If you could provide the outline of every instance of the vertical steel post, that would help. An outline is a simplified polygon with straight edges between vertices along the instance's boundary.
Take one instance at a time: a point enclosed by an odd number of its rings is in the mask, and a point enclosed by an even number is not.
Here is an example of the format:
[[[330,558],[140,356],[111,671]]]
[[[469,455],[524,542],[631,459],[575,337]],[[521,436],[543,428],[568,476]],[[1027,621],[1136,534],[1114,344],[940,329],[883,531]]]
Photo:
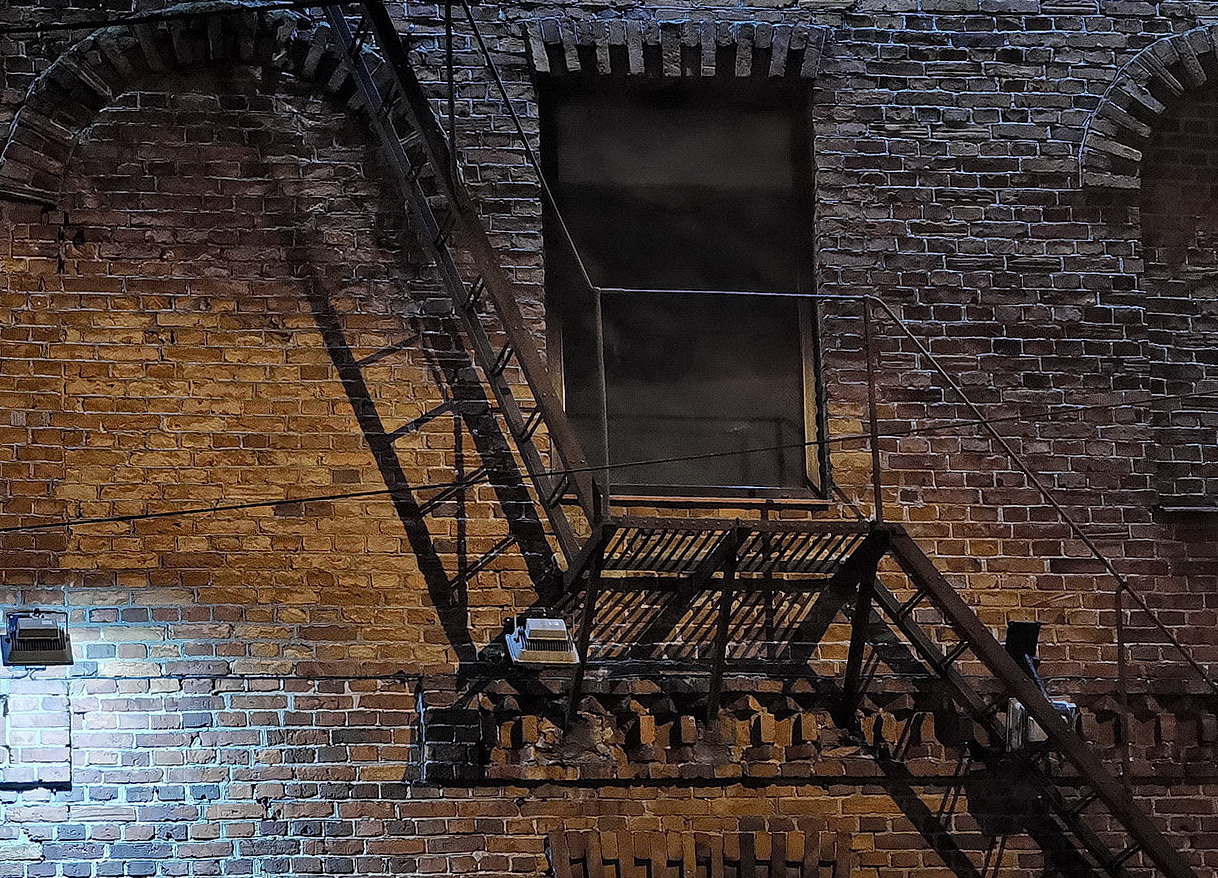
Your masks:
[[[581,697],[591,635],[601,583],[601,572],[603,565],[608,529],[601,527],[592,534],[591,539],[596,541],[595,549],[589,558],[586,569],[586,574],[588,579],[583,610],[578,637],[577,649],[579,661],[575,669],[566,714],[566,724],[569,729],[576,717]]]
[[[597,369],[599,418],[600,422],[601,465],[600,478],[597,485],[598,504],[597,515],[602,521],[609,514],[609,498],[611,493],[610,456],[608,413],[606,352],[604,332],[603,294],[600,288],[592,287],[595,312],[595,329]]]
[[[731,612],[735,597],[734,586],[739,550],[743,537],[743,530],[736,528],[727,549],[724,565],[721,594],[713,656],[712,672],[708,692],[706,722],[707,730],[713,729],[716,725],[722,688],[722,680],[725,668],[727,646],[730,630]]]
[[[876,522],[884,522],[883,489],[881,471],[876,395],[876,382],[878,366],[872,322],[872,305],[870,297],[864,297],[863,302],[863,331],[866,354],[867,372],[868,405],[872,470],[874,518]]]
[[[852,621],[852,629],[844,678],[841,710],[842,720],[848,720],[857,708],[862,696],[861,674],[871,612],[878,563],[878,559],[869,563],[860,577]]]
[[[816,408],[815,413],[815,423],[820,492],[827,498],[831,498],[834,492],[833,483],[831,448],[829,442],[829,406],[828,393],[824,376],[824,348],[823,343],[821,301],[815,298],[810,302],[813,381]]]

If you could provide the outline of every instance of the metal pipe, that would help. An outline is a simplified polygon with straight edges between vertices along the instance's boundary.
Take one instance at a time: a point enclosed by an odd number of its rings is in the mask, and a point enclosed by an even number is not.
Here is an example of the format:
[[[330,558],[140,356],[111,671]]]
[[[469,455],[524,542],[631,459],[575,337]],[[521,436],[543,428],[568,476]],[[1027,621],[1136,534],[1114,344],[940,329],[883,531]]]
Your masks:
[[[876,403],[876,376],[878,368],[872,324],[872,310],[869,297],[863,302],[863,332],[867,366],[868,414],[869,418],[873,502],[875,521],[884,522],[883,492],[879,440],[879,433]]]

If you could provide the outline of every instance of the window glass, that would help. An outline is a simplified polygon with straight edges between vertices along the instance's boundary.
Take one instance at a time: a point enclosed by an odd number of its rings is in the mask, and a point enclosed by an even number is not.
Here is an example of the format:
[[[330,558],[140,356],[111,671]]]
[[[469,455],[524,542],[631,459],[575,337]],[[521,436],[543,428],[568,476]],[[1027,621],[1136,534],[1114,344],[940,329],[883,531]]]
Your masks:
[[[795,298],[727,295],[723,292],[797,292],[807,276],[810,173],[802,97],[797,92],[760,85],[683,83],[633,89],[618,81],[560,81],[543,88],[543,152],[556,198],[593,283],[601,287],[647,291],[605,293],[603,311],[609,459],[615,488],[680,488],[799,489],[807,486],[806,426],[811,379],[805,323]],[[601,455],[595,304],[563,242],[554,215],[546,221],[548,308],[560,326],[564,387],[568,410],[592,461],[599,464]],[[623,464],[694,455],[704,459],[640,466]]]

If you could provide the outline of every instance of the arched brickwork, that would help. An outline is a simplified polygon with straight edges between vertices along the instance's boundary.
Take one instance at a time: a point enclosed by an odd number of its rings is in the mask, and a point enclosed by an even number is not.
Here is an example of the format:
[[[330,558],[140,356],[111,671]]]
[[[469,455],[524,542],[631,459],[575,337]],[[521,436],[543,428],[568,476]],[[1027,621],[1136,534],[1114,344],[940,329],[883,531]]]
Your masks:
[[[719,76],[815,79],[819,69],[830,29],[814,25],[761,22],[717,22],[705,19],[663,20],[628,18],[604,19],[561,17],[547,17],[530,20],[523,25],[533,69],[541,74],[648,76],[654,78],[707,77]]]
[[[290,12],[252,10],[234,2],[206,2],[182,5],[166,11],[188,13],[182,18],[115,26],[97,30],[60,55],[34,83],[16,116],[0,157],[0,196],[53,204],[58,200],[65,168],[79,138],[100,111],[146,76],[201,66],[242,64],[282,71],[315,85],[323,92],[358,110],[360,100],[342,51],[325,25],[314,26],[309,18]],[[369,53],[370,67],[384,90],[391,86],[382,61]]]
[[[1218,100],[1218,26],[1203,26],[1156,41],[1128,62],[1108,89],[1084,131],[1080,156],[1082,186],[1135,192],[1138,204],[1142,258],[1141,289],[1153,387],[1162,395],[1150,414],[1155,437],[1150,453],[1154,466],[1153,483],[1161,508],[1174,511],[1212,508],[1218,489],[1218,460],[1213,449],[1218,413],[1210,396],[1218,378],[1212,351],[1218,332],[1218,309],[1215,305],[1214,210],[1213,170],[1218,160],[1218,139],[1212,119]]]
[[[1081,185],[1117,189],[1138,189],[1141,185],[1140,167],[1145,149],[1151,138],[1157,121],[1167,112],[1169,102],[1218,78],[1218,26],[1205,26],[1159,40],[1141,51],[1123,67],[1087,123],[1080,148]]]

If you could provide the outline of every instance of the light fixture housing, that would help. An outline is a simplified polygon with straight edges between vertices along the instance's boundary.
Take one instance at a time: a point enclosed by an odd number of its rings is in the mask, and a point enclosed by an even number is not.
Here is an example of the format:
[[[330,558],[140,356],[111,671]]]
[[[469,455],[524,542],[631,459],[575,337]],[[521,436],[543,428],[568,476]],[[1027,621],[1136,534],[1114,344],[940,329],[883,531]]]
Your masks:
[[[71,643],[67,625],[67,614],[59,611],[45,611],[36,609],[27,611],[10,611],[5,613],[5,630],[0,639],[0,658],[5,666],[31,666],[38,667],[73,664]]]
[[[1008,700],[1006,719],[1006,748],[1008,752],[1017,752],[1027,748],[1045,744],[1048,740],[1048,736],[1043,727],[1029,715],[1022,703],[1013,697]],[[1079,713],[1078,707],[1070,701],[1062,699],[1051,699],[1050,703],[1065,725],[1073,731],[1077,728]]]
[[[1041,623],[1032,621],[1008,621],[1005,645],[1006,651],[1035,683],[1065,725],[1073,730],[1078,726],[1079,712],[1078,707],[1068,700],[1051,698],[1038,672],[1040,662],[1037,653]],[[1045,744],[1049,738],[1044,729],[1027,711],[1024,705],[1014,697],[1008,699],[1006,718],[1006,749],[1010,753]]]
[[[560,618],[524,618],[508,621],[506,644],[509,657],[513,664],[540,667],[571,666],[579,664],[579,658],[565,621]]]

